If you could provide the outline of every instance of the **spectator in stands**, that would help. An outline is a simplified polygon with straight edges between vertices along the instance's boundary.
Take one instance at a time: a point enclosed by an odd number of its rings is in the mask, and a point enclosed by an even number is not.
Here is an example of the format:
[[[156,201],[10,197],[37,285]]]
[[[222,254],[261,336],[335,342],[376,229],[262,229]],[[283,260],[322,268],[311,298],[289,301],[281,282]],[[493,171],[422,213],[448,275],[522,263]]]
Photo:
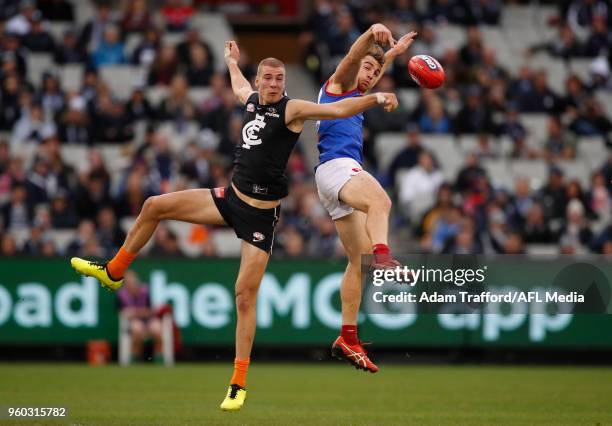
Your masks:
[[[22,36],[23,36],[30,32],[32,18],[37,11],[35,3],[33,0],[22,0],[20,3],[20,12],[8,20],[5,24],[5,31]]]
[[[8,170],[11,159],[9,147],[8,143],[4,140],[0,140],[0,176],[7,172]],[[0,193],[1,195],[1,190]]]
[[[153,246],[149,252],[149,256],[160,257],[175,257],[183,255],[183,254],[180,248],[176,234],[169,229],[167,225],[161,223],[157,228],[155,233]]]
[[[183,0],[166,0],[165,4],[160,11],[165,23],[166,30],[169,32],[181,32],[187,29],[195,12],[194,8]]]
[[[74,8],[72,3],[67,0],[37,0],[37,5],[45,19],[52,21],[66,22],[67,21],[74,22]]]
[[[105,31],[107,26],[117,24],[117,20],[112,12],[109,0],[95,0],[96,8],[94,17],[88,22],[84,26],[81,31],[79,38],[79,47],[84,51],[95,51],[103,40]]]
[[[586,247],[588,247],[594,237],[593,233],[589,227],[588,222],[585,216],[585,211],[581,202],[577,199],[573,199],[567,204],[566,211],[566,222],[560,233],[560,241],[564,241],[568,244],[573,246],[578,252],[584,251]]]
[[[348,51],[350,47],[360,34],[359,31],[355,25],[353,18],[350,12],[347,8],[341,8],[336,16],[336,18],[332,26],[326,29],[327,34],[328,34],[326,43],[329,55],[332,57],[343,55]]]
[[[19,182],[13,184],[11,189],[10,200],[1,207],[2,217],[2,221],[5,230],[10,230],[10,231],[27,229],[30,225],[33,219],[33,209],[32,205],[28,203],[28,193],[25,185]]]
[[[402,207],[416,213],[423,213],[433,205],[435,194],[438,188],[442,183],[444,179],[441,171],[436,168],[432,155],[427,151],[423,150],[419,155],[418,165],[410,170],[407,174],[403,175],[397,182],[398,186],[398,199]]]
[[[12,132],[11,145],[15,147],[29,141],[35,141],[40,143],[43,139],[56,133],[56,127],[53,121],[45,120],[42,106],[39,104],[34,104],[29,115],[25,115],[16,122]]]
[[[571,159],[575,157],[577,142],[573,134],[563,127],[559,117],[555,116],[550,116],[548,120],[548,134],[545,143],[543,144],[545,148],[545,155],[548,161],[556,161],[562,159]]]
[[[563,172],[559,168],[553,167],[550,171],[547,183],[541,190],[538,196],[543,206],[546,219],[550,221],[554,219],[561,219],[565,214],[565,207],[567,203],[566,192],[565,192]],[[553,226],[553,231],[556,230]],[[555,226],[554,222],[552,225]]]
[[[594,172],[591,178],[591,186],[587,200],[587,208],[592,211],[595,218],[596,219],[593,225],[594,232],[600,232],[608,224],[612,223],[612,198],[607,189],[608,186],[612,186],[612,182],[608,181],[608,185],[606,183],[606,178],[602,172]]]
[[[76,214],[69,200],[67,191],[62,189],[55,194],[52,199],[50,208],[51,210],[51,224],[54,229],[69,229],[77,227],[78,222]]]
[[[447,243],[442,252],[446,254],[473,254],[482,253],[482,246],[476,237],[474,223],[465,217],[461,222],[459,230],[451,241]]]
[[[20,104],[19,106],[21,92],[20,81],[19,77],[16,75],[9,75],[2,81],[2,89],[0,93],[0,129],[4,131],[9,131],[15,128],[15,126],[20,117]],[[20,125],[25,127],[25,124]]]
[[[555,236],[550,229],[545,219],[543,207],[538,203],[532,204],[527,213],[523,230],[524,241],[527,243],[531,243],[550,244],[555,242]]]
[[[84,145],[89,143],[90,139],[90,120],[85,99],[75,91],[72,91],[67,94],[67,101],[66,108],[58,115],[59,135],[62,141],[73,144],[80,144]]]
[[[136,32],[140,34],[152,26],[153,22],[151,15],[148,9],[147,0],[130,0],[125,9],[121,23],[122,32],[127,34]]]
[[[451,122],[445,113],[442,101],[437,97],[431,97],[426,105],[426,109],[419,119],[419,127],[423,133],[449,133],[451,129]]]
[[[22,156],[13,155],[11,158],[7,168],[0,176],[0,207],[2,203],[10,198],[10,194],[14,185],[21,184],[25,184],[26,178],[26,172],[24,169]]]
[[[611,12],[610,10],[609,3],[605,0],[573,0],[570,5],[567,11],[567,21],[573,30],[581,39],[585,39],[590,29],[590,26],[593,21],[594,16],[599,15],[609,17]]]
[[[15,238],[9,233],[5,233],[4,235],[1,235],[0,246],[0,253],[2,256],[9,257],[15,256],[20,254],[16,242]]]
[[[193,45],[190,49],[190,61],[191,65],[188,67],[186,75],[189,85],[194,87],[201,86],[208,86],[211,78],[214,72],[213,65],[210,61],[207,50],[203,47],[199,45]]]
[[[573,57],[585,55],[585,47],[576,36],[570,25],[564,25],[559,28],[559,36],[553,40],[532,46],[528,51],[530,53],[535,53],[543,50],[549,53],[550,55],[562,58],[568,60]]]
[[[99,68],[109,65],[119,65],[127,63],[125,55],[123,42],[121,41],[118,27],[111,25],[107,25],[104,30],[103,40],[99,43],[97,48],[92,52],[92,61],[95,67]]]
[[[51,122],[54,120],[57,113],[64,108],[65,96],[60,87],[59,77],[48,71],[42,74],[42,91],[38,94],[37,99],[43,107],[45,120]]]
[[[117,223],[114,211],[110,206],[101,208],[97,215],[97,238],[105,253],[106,257],[118,250],[122,245],[126,235],[120,228]]]
[[[149,120],[153,118],[155,114],[154,109],[146,97],[144,87],[140,85],[135,86],[129,99],[125,106],[126,113],[128,117],[128,122],[133,122],[141,120]]]
[[[25,48],[29,49],[29,51],[39,53],[45,53],[52,52],[55,48],[55,43],[53,38],[45,29],[41,13],[37,10],[32,16],[30,22],[31,30],[22,37],[22,43]]]
[[[145,340],[151,336],[154,340],[154,357],[156,362],[161,361],[162,357],[162,329],[160,319],[155,316],[151,303],[150,294],[147,285],[141,282],[135,272],[131,271],[127,271],[125,275],[123,287],[117,292],[118,304],[120,313],[127,318],[132,345],[132,356],[141,359],[143,355],[143,345]]]
[[[87,174],[84,180],[77,189],[77,211],[80,218],[94,218],[99,210],[108,205],[112,205],[112,200],[110,197],[106,184],[104,175],[99,172],[92,172]]]
[[[595,15],[592,19],[592,31],[586,43],[585,49],[585,53],[587,56],[594,57],[602,55],[604,56],[609,55],[609,50],[612,45],[612,32],[608,27],[605,16],[601,15]]]
[[[84,73],[83,80],[83,84],[80,90],[80,94],[84,98],[88,105],[93,103],[98,93],[98,89],[100,85],[101,81],[98,76],[97,71],[93,68],[87,68]]]
[[[541,70],[534,75],[532,87],[525,87],[526,90],[518,94],[517,100],[520,106],[521,112],[554,113],[561,112],[563,104],[562,101],[557,94],[552,91],[548,85],[547,71]]]
[[[459,53],[461,62],[469,67],[471,67],[482,63],[484,49],[481,32],[476,26],[468,27],[466,44],[462,47]]]
[[[25,58],[27,51],[22,48],[20,39],[18,35],[5,30],[2,39],[2,67],[1,71],[3,77],[7,77],[16,73],[21,79],[25,79],[27,75],[27,64]]]
[[[473,192],[478,191],[480,178],[486,178],[486,172],[480,164],[478,156],[473,152],[466,154],[464,167],[458,172],[455,184],[455,189],[464,194],[468,192]]]
[[[278,243],[277,248],[279,256],[293,258],[298,257],[303,255],[305,246],[305,242],[303,236],[298,231],[294,225],[291,225],[284,228],[282,234],[279,234],[277,239]]]
[[[468,92],[466,104],[459,112],[455,118],[453,127],[455,133],[461,134],[470,133],[492,133],[494,129],[494,125],[490,108],[483,102],[480,90],[476,87],[471,87]]]
[[[518,229],[522,228],[524,224],[529,211],[534,204],[534,198],[532,195],[530,187],[530,180],[526,177],[519,176],[515,180],[514,185],[514,196],[511,203],[512,208],[509,220],[509,224],[512,229]]]
[[[409,123],[406,128],[406,145],[397,155],[393,160],[390,165],[388,173],[391,184],[394,185],[398,169],[410,169],[417,165],[419,155],[423,150],[421,137],[418,126],[414,123]]]
[[[201,33],[201,29],[191,25],[185,34],[185,39],[176,45],[176,51],[180,64],[188,68],[193,66],[194,64],[192,56],[192,50],[195,46],[204,49],[209,65],[214,66],[214,56],[210,47],[207,42],[203,40]]]
[[[589,98],[584,103],[580,113],[570,125],[570,129],[578,135],[587,136],[601,136],[608,142],[610,142],[610,138],[609,134],[612,130],[612,123],[606,115],[600,102],[594,98]]]
[[[133,136],[133,130],[129,123],[129,118],[125,113],[125,109],[123,104],[117,100],[112,98],[108,88],[101,87],[97,97],[91,108],[92,120],[92,132],[90,142],[97,143],[103,143],[108,142],[119,143],[128,141]]]
[[[132,63],[136,65],[149,66],[153,63],[160,46],[160,31],[154,27],[150,27],[144,32],[142,40],[140,42],[134,50],[132,54]]]
[[[78,42],[77,35],[74,29],[67,29],[63,35],[62,42],[56,45],[54,53],[54,60],[57,65],[76,64],[80,64],[89,65],[89,58],[86,52],[79,47]]]
[[[188,82],[185,76],[180,74],[177,74],[172,78],[168,97],[161,102],[158,112],[158,119],[163,121],[170,120],[180,122],[193,119],[196,112],[195,107],[188,96]]]
[[[504,254],[524,254],[525,251],[522,236],[517,232],[510,232],[507,236],[503,249]]]
[[[149,85],[168,85],[173,77],[176,73],[178,68],[178,60],[176,50],[170,45],[162,45],[158,50],[149,72],[147,80]]]
[[[152,195],[156,195],[153,186],[148,179],[148,167],[144,160],[138,159],[126,175],[125,180],[121,188],[117,205],[117,217],[133,216],[137,216],[147,198]]]

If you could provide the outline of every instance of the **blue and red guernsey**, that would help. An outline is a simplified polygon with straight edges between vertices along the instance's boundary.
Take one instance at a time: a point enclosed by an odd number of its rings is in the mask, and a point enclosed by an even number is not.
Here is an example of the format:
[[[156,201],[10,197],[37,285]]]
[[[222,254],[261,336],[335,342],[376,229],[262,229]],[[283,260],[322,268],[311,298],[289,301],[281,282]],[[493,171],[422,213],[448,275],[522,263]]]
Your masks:
[[[317,128],[319,139],[318,145],[319,155],[319,165],[336,158],[352,158],[362,165],[363,161],[363,142],[362,138],[363,122],[364,118],[362,112],[354,116],[346,118],[330,120],[322,120],[317,122]],[[328,79],[321,88],[318,98],[318,103],[323,104],[335,102],[347,98],[362,96],[362,93],[357,89],[341,94],[333,94],[327,91]]]

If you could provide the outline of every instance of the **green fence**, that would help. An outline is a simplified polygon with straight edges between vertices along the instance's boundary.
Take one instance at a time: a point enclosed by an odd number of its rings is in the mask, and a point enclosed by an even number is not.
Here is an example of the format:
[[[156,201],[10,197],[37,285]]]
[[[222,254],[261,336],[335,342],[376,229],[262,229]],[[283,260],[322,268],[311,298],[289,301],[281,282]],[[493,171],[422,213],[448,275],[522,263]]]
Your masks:
[[[92,339],[105,339],[115,342],[117,338],[117,313],[115,296],[99,287],[93,279],[76,276],[65,259],[0,259],[0,344],[76,344]],[[612,348],[612,315],[579,315],[531,314],[528,306],[515,313],[455,315],[439,313],[379,314],[361,314],[360,335],[382,346],[479,347],[581,348]],[[345,264],[340,261],[271,261],[259,292],[256,345],[327,345],[338,333],[340,322],[339,285]],[[165,260],[139,259],[133,266],[143,280],[149,282],[153,299],[156,303],[170,301],[174,306],[177,324],[181,327],[185,345],[233,345],[235,320],[233,286],[239,262],[235,260],[206,259],[198,260],[181,259]]]

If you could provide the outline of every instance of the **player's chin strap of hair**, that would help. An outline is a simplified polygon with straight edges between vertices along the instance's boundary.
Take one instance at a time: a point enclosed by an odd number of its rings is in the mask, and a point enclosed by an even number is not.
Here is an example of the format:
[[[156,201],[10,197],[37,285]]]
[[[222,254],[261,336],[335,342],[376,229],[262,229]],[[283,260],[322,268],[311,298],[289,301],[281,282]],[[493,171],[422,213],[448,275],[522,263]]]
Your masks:
[[[379,92],[376,93],[377,103],[381,105],[385,104],[386,100],[386,98],[384,94]]]

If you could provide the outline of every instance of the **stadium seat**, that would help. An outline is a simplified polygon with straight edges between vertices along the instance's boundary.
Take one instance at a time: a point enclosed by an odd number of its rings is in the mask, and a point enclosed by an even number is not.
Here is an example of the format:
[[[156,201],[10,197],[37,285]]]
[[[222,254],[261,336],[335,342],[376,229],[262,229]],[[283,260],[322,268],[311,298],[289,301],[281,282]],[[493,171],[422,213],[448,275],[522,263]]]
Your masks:
[[[202,105],[205,99],[207,99],[210,95],[212,91],[208,88],[190,88],[188,92],[188,96],[191,101],[198,107]]]
[[[143,67],[128,65],[113,65],[111,66],[106,66],[101,68],[101,74],[102,78],[112,91],[113,95],[123,100],[128,99],[136,84],[141,84],[146,81],[146,69]]]
[[[125,52],[128,57],[131,58],[134,52],[143,39],[142,34],[136,33],[131,33],[126,37],[125,46]]]
[[[501,136],[503,137],[499,137],[496,143],[499,147],[499,153],[504,157],[510,157],[513,151],[514,147],[514,143],[512,139],[510,137],[506,136]]]
[[[12,230],[9,232],[11,236],[12,235],[15,241],[17,247],[21,250],[24,246],[27,240],[29,239],[30,235],[30,230],[29,228],[27,229]]]
[[[542,149],[547,138],[548,128],[548,116],[545,114],[520,114],[520,121],[524,126],[527,132],[527,140],[529,145],[535,148]]]
[[[26,170],[30,168],[32,164],[35,155],[39,147],[35,142],[29,142],[10,147],[11,156],[20,156],[23,160],[24,167]],[[8,140],[7,138],[3,140]]]
[[[77,234],[76,229],[53,229],[49,231],[49,237],[54,243],[56,247],[58,254],[65,254],[66,251],[69,244],[73,241]]]
[[[494,188],[499,189],[511,189],[512,185],[512,181],[507,161],[502,159],[486,159],[481,162],[482,167],[484,168]]]
[[[54,39],[57,43],[58,42],[62,41],[65,32],[70,29],[76,29],[76,24],[68,21],[63,22],[61,21],[52,21],[47,24],[46,28],[49,33]]]
[[[131,157],[132,153],[130,147],[126,146],[114,144],[98,144],[96,146],[100,151],[108,171],[111,175],[120,173],[131,164]]]
[[[445,135],[437,134],[435,135],[423,135],[423,146],[433,154],[444,175],[447,180],[453,180],[464,159],[457,142],[453,135]]]
[[[58,68],[62,89],[67,90],[79,90],[82,86],[84,71],[84,66],[80,64],[68,64]]]
[[[582,81],[586,82],[590,81],[590,77],[591,73],[590,70],[592,59],[580,59],[572,58],[569,62],[569,67],[572,73],[577,74]]]
[[[603,90],[600,90],[595,93],[595,95],[597,99],[601,104],[607,116],[608,117],[612,117],[612,94],[611,92],[607,92]]]
[[[240,256],[241,242],[236,236],[235,232],[229,228],[222,229],[218,229],[213,232],[212,238],[216,254],[221,257],[236,257]]]
[[[512,160],[509,165],[511,174],[514,178],[519,177],[525,177],[530,179],[530,186],[532,190],[539,190],[545,183],[548,176],[548,169],[545,163],[541,161],[525,160],[520,159],[516,160]]]
[[[598,169],[605,163],[608,153],[602,137],[597,136],[597,137],[579,137],[577,148],[578,152],[578,157],[586,161],[588,166],[592,170]]]
[[[130,321],[128,316],[123,313],[119,313],[119,320],[118,347],[118,361],[121,366],[128,366],[131,362],[132,341],[130,331]],[[162,316],[161,322],[162,334],[162,354],[164,366],[168,367],[172,367],[175,361],[174,346],[173,318],[171,313],[167,313]]]
[[[158,128],[158,132],[166,136],[169,140],[170,149],[175,153],[179,153],[185,148],[187,144],[195,140],[200,130],[200,126],[198,122],[194,121],[185,123],[182,128],[178,128],[174,122],[170,121],[162,122]]]
[[[52,71],[56,70],[53,59],[51,54],[43,53],[31,53],[26,57],[27,65],[27,77],[30,82],[38,87],[42,81],[42,77],[45,72]]]
[[[84,165],[88,164],[88,154],[89,148],[83,145],[75,145],[63,144],[60,148],[63,160],[78,171],[83,169]]]
[[[573,160],[561,161],[556,164],[564,173],[566,182],[572,180],[577,179],[580,183],[583,188],[588,188],[590,184],[590,177],[591,173],[588,166],[586,162],[581,159],[575,159]]]
[[[387,171],[392,162],[399,153],[406,145],[406,135],[403,133],[393,133],[390,132],[386,133],[380,133],[376,138],[374,142],[374,149],[376,157],[378,160],[378,166],[381,171]]]
[[[451,48],[459,49],[465,43],[466,37],[465,29],[463,27],[456,25],[441,25],[436,28],[437,37],[446,49]]]
[[[474,135],[461,135],[459,138],[459,146],[461,150],[465,154],[471,152],[478,151],[478,137]]]
[[[167,96],[168,92],[168,88],[164,86],[154,86],[152,87],[148,87],[145,92],[145,96],[152,106],[158,107],[163,99]]]

